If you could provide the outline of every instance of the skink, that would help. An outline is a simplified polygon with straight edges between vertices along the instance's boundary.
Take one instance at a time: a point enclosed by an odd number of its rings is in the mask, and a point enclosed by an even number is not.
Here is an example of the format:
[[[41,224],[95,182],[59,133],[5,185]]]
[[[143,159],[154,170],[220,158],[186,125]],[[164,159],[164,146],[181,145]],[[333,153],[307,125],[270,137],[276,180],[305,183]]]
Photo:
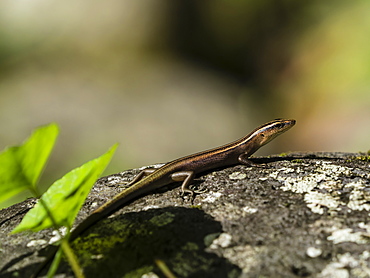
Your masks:
[[[94,211],[73,230],[70,235],[69,240],[72,241],[88,228],[100,220],[116,211],[124,205],[137,197],[142,196],[171,183],[176,182],[182,182],[181,188],[183,193],[195,194],[193,190],[188,188],[196,174],[213,169],[240,164],[252,165],[248,158],[261,147],[275,138],[295,125],[295,120],[289,119],[276,119],[257,128],[247,135],[231,143],[219,147],[183,157],[170,162],[157,169],[147,169],[138,174],[130,183],[128,188],[123,191]]]
[[[147,169],[139,173],[128,185],[130,187],[118,194],[111,200],[107,202],[97,209],[72,231],[69,240],[73,240],[84,231],[98,221],[114,212],[133,199],[146,194],[171,183],[176,182],[182,182],[181,189],[183,194],[186,193],[193,195],[194,191],[189,189],[189,186],[193,180],[194,176],[202,172],[217,168],[225,167],[240,164],[252,165],[248,158],[261,147],[292,127],[295,123],[295,120],[276,119],[257,128],[247,135],[231,143],[212,149],[187,156],[172,161],[157,169]]]

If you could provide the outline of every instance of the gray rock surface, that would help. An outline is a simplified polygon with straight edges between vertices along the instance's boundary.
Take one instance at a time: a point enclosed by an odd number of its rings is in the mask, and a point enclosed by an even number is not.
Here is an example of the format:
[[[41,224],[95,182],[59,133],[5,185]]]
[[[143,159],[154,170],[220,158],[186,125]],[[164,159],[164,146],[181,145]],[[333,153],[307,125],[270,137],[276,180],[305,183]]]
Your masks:
[[[176,185],[167,187],[133,202],[110,217],[101,221],[88,230],[72,243],[87,277],[166,277],[158,266],[163,264],[177,277],[370,277],[370,155],[358,153],[289,153],[284,155],[254,158],[256,163],[265,163],[264,167],[237,166],[210,172],[199,177],[193,184],[206,192],[197,195],[193,203],[179,196],[180,190]],[[37,233],[8,234],[20,221],[22,217],[36,201],[31,199],[0,211],[0,270],[0,277],[29,277],[48,253],[45,248],[53,237],[52,231],[48,230]],[[101,178],[95,185],[78,217],[77,223],[124,188],[116,183],[130,180],[140,169],[136,169]],[[65,262],[59,269],[58,277],[74,277],[70,269]]]

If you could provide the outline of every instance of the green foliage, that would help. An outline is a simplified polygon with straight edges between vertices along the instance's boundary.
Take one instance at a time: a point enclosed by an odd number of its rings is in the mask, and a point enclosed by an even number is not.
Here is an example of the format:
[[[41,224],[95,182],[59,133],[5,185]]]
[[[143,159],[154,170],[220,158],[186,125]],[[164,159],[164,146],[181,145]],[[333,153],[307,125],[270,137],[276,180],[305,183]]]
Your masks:
[[[39,128],[20,146],[9,147],[0,153],[0,203],[13,197],[23,192],[23,193],[28,192],[24,195],[24,199],[35,195],[37,191],[37,182],[41,173],[45,165],[56,140],[59,130],[57,124],[51,124]]]
[[[71,227],[76,216],[94,183],[104,170],[110,161],[117,145],[114,145],[109,151],[100,157],[90,161],[78,168],[74,169],[58,180],[43,194],[39,202],[25,216],[22,221],[11,233],[14,233],[26,230],[38,231],[43,229],[52,227],[57,228],[63,226]],[[44,205],[49,209],[53,216],[55,222],[54,224],[48,213]]]
[[[17,227],[11,232],[14,233],[29,230],[36,232],[40,230],[52,227],[55,229],[65,226],[70,230],[77,214],[84,202],[89,192],[97,179],[102,173],[110,161],[117,147],[117,144],[113,146],[104,154],[98,158],[94,159],[75,169],[74,169],[52,184],[41,197],[37,185],[38,180],[46,164],[59,132],[59,127],[55,124],[49,124],[49,125],[38,128],[33,133],[22,145],[10,147],[0,153],[0,203],[8,200],[22,193],[24,198],[31,197],[39,198],[38,203],[25,216]],[[61,247],[56,254],[58,254],[48,275],[51,277],[55,272],[60,261],[61,251],[65,254],[77,278],[78,277],[84,277],[82,271],[67,241],[64,237],[61,242]],[[8,202],[9,206],[15,202]]]

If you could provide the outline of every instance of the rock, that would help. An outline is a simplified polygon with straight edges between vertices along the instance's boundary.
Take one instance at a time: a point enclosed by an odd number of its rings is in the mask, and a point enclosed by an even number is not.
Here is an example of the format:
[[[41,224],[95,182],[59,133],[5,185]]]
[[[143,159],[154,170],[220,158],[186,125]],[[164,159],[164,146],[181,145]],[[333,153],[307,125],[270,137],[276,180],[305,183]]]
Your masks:
[[[248,167],[240,165],[207,173],[195,181],[194,186],[206,191],[197,195],[193,203],[179,196],[180,190],[176,184],[157,191],[153,194],[138,199],[120,210],[112,216],[99,222],[80,236],[72,245],[87,277],[163,277],[166,269],[178,277],[370,277],[370,224],[369,220],[370,202],[370,156],[359,153],[289,153],[284,155],[254,158],[256,163],[264,163],[263,167]],[[28,200],[1,211],[0,220],[1,227],[0,236],[1,240],[0,261],[1,277],[29,277],[43,260],[47,250],[45,242],[49,242],[53,231],[47,230],[36,233],[8,234],[20,221],[22,217],[36,201]],[[115,186],[120,182],[130,180],[140,169],[136,169],[101,178],[95,185],[78,217],[78,223],[96,208],[122,190],[123,186]],[[59,270],[63,277],[74,277],[68,265],[64,262]]]

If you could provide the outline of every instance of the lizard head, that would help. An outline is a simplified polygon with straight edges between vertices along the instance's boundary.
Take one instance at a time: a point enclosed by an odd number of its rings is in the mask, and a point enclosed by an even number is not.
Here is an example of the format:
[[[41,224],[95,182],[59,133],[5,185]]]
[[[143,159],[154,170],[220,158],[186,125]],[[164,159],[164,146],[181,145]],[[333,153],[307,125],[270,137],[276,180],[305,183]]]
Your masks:
[[[268,143],[279,135],[285,132],[295,125],[296,121],[292,119],[276,119],[274,120],[269,122],[265,124],[254,130],[251,134],[251,138],[255,138],[256,142],[259,146],[260,147]]]

